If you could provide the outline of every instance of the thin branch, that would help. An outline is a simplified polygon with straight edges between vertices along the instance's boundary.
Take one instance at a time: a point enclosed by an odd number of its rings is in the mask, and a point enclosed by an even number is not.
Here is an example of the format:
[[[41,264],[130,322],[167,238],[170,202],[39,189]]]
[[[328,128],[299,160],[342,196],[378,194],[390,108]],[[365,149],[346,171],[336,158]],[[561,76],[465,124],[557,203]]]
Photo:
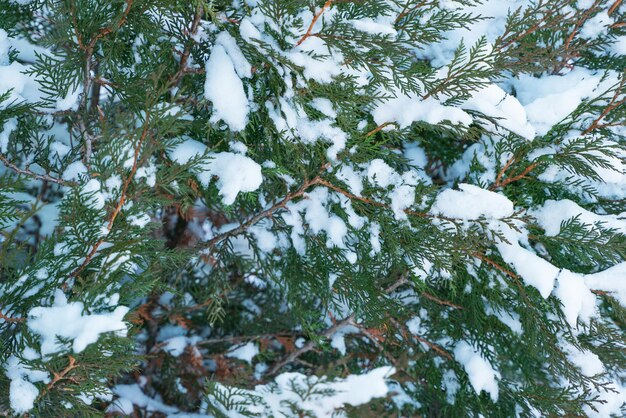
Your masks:
[[[307,31],[301,39],[296,43],[296,47],[300,45],[308,38],[312,35],[312,32],[313,28],[317,21],[325,11],[325,10],[329,8],[333,2],[333,0],[327,0],[320,11],[314,16],[307,30]]]
[[[266,374],[270,376],[274,375],[286,365],[295,361],[299,357],[315,348],[315,341],[310,340],[300,348],[290,353],[272,367]],[[336,332],[341,327],[352,324],[355,318],[355,314],[352,314],[342,320],[334,323],[333,325],[322,332],[321,337],[327,338]]]
[[[47,175],[45,174],[39,174],[32,171],[28,169],[23,169],[14,164],[4,155],[0,154],[0,161],[8,168],[19,174],[25,175],[32,178],[39,180],[46,181],[62,185],[69,186],[75,186],[76,183]]]
[[[27,318],[19,317],[11,317],[6,315],[2,312],[0,310],[0,319],[1,319],[8,323],[21,323],[25,321],[26,319]]]
[[[441,305],[443,305],[461,310],[465,308],[464,307],[446,300],[441,299],[427,292],[421,292],[421,295],[430,300]]]
[[[574,39],[576,35],[584,23],[588,20],[590,16],[598,7],[602,0],[596,0],[591,7],[584,12],[579,20],[575,24],[573,29],[569,36],[566,39],[564,43],[564,49],[567,50]]]
[[[607,13],[609,16],[611,15],[618,9],[622,2],[622,0],[616,0],[612,6],[608,9]]]
[[[377,133],[383,129],[384,128],[392,124],[394,124],[394,122],[386,122],[382,124],[377,126],[377,127],[370,131],[365,135],[366,138],[371,136]]]
[[[504,187],[512,183],[520,180],[527,177],[528,174],[538,166],[538,163],[535,162],[526,167],[520,174],[510,177],[508,177],[503,180],[505,174],[514,163],[516,160],[514,155],[507,162],[499,172],[496,177],[495,181],[489,188],[489,190],[493,190]]]
[[[274,212],[285,207],[287,203],[296,198],[303,196],[308,188],[316,184],[320,184],[321,178],[322,177],[318,176],[313,179],[304,183],[298,190],[288,194],[281,200],[238,226],[238,227],[216,236],[206,243],[206,248],[211,248],[221,241],[227,238],[241,234],[251,226],[265,218],[272,216]]]
[[[623,76],[618,85],[615,93],[609,103],[605,108],[601,114],[592,123],[586,130],[582,132],[582,135],[586,135],[596,129],[600,128],[600,122],[607,116],[609,112],[622,105],[626,102],[626,97],[618,101],[617,100],[622,92],[621,90],[626,82],[626,76]]]
[[[449,360],[453,360],[453,357],[445,349],[438,345],[429,341],[426,339],[409,331],[407,331],[405,327],[393,318],[388,318],[396,328],[403,331],[402,333],[404,337],[408,342],[409,338],[409,334],[419,341],[425,344],[435,352],[436,354]]]
[[[188,69],[187,65],[191,52],[192,43],[190,41],[185,47],[182,53],[180,53],[180,63],[178,71],[174,74],[170,80],[170,85],[176,85],[185,74],[192,73],[198,73],[205,70]],[[200,24],[204,11],[203,6],[198,6],[196,9],[189,33],[190,36],[196,34]]]
[[[40,399],[54,387],[59,381],[64,380],[74,380],[67,375],[74,369],[78,367],[76,360],[73,356],[69,355],[68,358],[69,361],[67,366],[62,370],[58,373],[53,371],[53,378],[38,395],[36,399]]]

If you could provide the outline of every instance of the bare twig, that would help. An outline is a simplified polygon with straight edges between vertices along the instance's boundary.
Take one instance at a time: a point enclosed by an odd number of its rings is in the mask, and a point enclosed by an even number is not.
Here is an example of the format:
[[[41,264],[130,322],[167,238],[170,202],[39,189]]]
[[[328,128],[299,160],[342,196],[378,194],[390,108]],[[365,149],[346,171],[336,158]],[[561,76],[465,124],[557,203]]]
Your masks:
[[[27,318],[19,317],[11,317],[6,315],[2,312],[0,310],[0,319],[1,319],[8,323],[20,323],[25,321],[26,319]]]
[[[494,190],[498,188],[504,187],[512,183],[520,180],[524,178],[533,170],[538,166],[538,163],[532,163],[528,166],[520,173],[514,176],[508,177],[504,179],[503,178],[505,174],[514,163],[516,161],[515,156],[512,156],[502,168],[497,175],[495,181],[489,188],[489,190]]]
[[[300,348],[290,353],[281,360],[272,366],[272,368],[266,374],[270,376],[274,375],[288,364],[293,362],[302,355],[314,349],[316,341],[310,340]],[[333,324],[333,325],[322,332],[321,337],[327,338],[336,332],[341,327],[352,324],[355,318],[355,314],[352,314],[347,317]]]
[[[54,387],[59,381],[64,380],[73,380],[73,378],[67,375],[74,369],[78,367],[76,360],[73,356],[69,355],[68,358],[69,361],[67,366],[59,372],[52,372],[53,378],[38,395],[36,399],[40,399]]]
[[[67,181],[60,178],[54,177],[44,174],[39,174],[34,172],[29,169],[23,169],[19,167],[13,163],[5,156],[0,154],[0,161],[8,168],[19,174],[25,175],[34,179],[39,180],[46,181],[62,185],[68,186],[72,186],[77,185],[71,181]]]
[[[312,31],[314,26],[317,21],[325,11],[325,10],[329,8],[333,2],[333,0],[327,0],[320,11],[314,16],[307,30],[307,31],[301,39],[297,42],[295,46],[298,46],[302,44],[305,40],[311,36],[312,36]]]
[[[622,0],[616,0],[612,6],[608,9],[607,13],[609,16],[611,15],[618,9],[622,2]]]

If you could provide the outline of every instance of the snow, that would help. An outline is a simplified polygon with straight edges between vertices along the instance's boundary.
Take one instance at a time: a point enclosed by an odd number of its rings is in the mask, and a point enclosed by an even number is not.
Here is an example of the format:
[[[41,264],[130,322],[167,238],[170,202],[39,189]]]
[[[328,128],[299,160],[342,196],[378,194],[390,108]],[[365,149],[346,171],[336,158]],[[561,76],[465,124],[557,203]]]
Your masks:
[[[386,20],[383,16],[379,16],[377,21],[375,21],[371,18],[363,18],[358,20],[354,20],[350,22],[356,29],[367,33],[377,35],[375,34],[389,35],[395,38],[397,34],[396,30],[393,27],[393,21],[388,18],[388,15]]]
[[[210,121],[215,122],[222,120],[227,124],[232,131],[240,131],[244,129],[247,123],[248,114],[250,106],[243,84],[235,69],[234,62],[221,44],[215,46],[212,50],[209,59],[206,64],[206,79],[204,89],[204,96],[213,103],[213,115]],[[240,55],[234,55],[236,62],[240,64]]]
[[[41,382],[48,383],[50,379],[48,373],[44,371],[33,370],[24,365],[16,356],[12,355],[8,358],[6,365],[6,376],[10,379],[9,394],[10,405],[12,410],[17,414],[22,414],[28,412],[34,407],[34,403],[40,392],[33,383]],[[31,360],[37,357],[29,354],[32,350],[28,348],[24,351]]]
[[[5,153],[8,147],[9,139],[10,134],[17,128],[17,121],[15,118],[11,118],[6,120],[3,125],[0,131],[0,152]],[[1,107],[1,102],[0,105]]]
[[[88,171],[85,165],[80,161],[75,161],[67,166],[65,170],[62,175],[62,179],[68,181],[75,181],[80,180],[81,175],[87,174]]]
[[[73,340],[72,348],[75,353],[81,352],[89,345],[96,342],[102,333],[112,332],[125,337],[127,330],[127,326],[123,319],[129,309],[123,306],[119,306],[112,312],[86,314],[83,302],[68,302],[66,296],[61,290],[56,290],[54,296],[54,304],[50,307],[35,307],[29,311],[27,324],[30,330],[41,338],[41,355],[46,356],[62,351],[65,347],[58,341],[59,337]]]
[[[576,328],[578,319],[589,325],[590,318],[596,314],[596,299],[585,283],[583,276],[564,269],[559,274],[557,280],[557,285],[554,291],[554,295],[563,303],[563,312],[568,323],[572,328]]]
[[[351,334],[357,334],[360,332],[358,328],[352,325],[347,325],[339,328],[332,334],[331,338],[330,345],[341,353],[341,355],[346,355],[347,349],[346,350],[345,336]]]
[[[457,361],[462,364],[467,374],[471,384],[478,395],[482,391],[488,392],[493,402],[497,402],[499,394],[497,379],[501,378],[499,372],[495,371],[489,363],[467,342],[461,341],[456,346],[454,350],[454,356]]]
[[[456,107],[443,105],[433,98],[422,100],[413,95],[404,95],[400,94],[398,97],[388,100],[377,106],[372,112],[372,116],[377,125],[381,125],[395,122],[401,128],[405,128],[416,122],[422,121],[431,124],[438,124],[442,122],[447,121],[453,124],[470,125],[473,120],[471,116],[462,110]]]
[[[15,413],[20,414],[27,412],[32,409],[39,392],[36,386],[29,382],[20,378],[14,380],[12,379],[9,390],[9,395],[11,406],[11,408]]]
[[[438,195],[430,211],[432,214],[467,220],[479,219],[482,216],[487,216],[491,218],[503,218],[511,216],[514,211],[513,203],[506,197],[497,193],[486,190],[474,185],[461,183],[458,186],[460,190],[446,189]]]
[[[238,76],[242,78],[252,78],[252,67],[240,49],[235,40],[229,33],[224,31],[219,33],[215,39],[215,43],[221,45],[227,53]]]
[[[303,237],[305,232],[303,220],[307,223],[311,233],[315,235],[325,232],[327,236],[327,240],[326,244],[329,248],[334,247],[344,248],[345,244],[344,239],[348,231],[346,224],[340,217],[330,212],[328,206],[333,201],[335,201],[335,196],[331,195],[328,189],[324,187],[317,187],[307,193],[307,198],[295,203],[291,201],[286,206],[287,211],[281,215],[286,224],[292,227],[291,238],[294,248],[300,255],[305,254],[306,250],[306,246]]]
[[[588,377],[592,377],[605,372],[605,367],[597,355],[587,350],[582,350],[568,343],[562,343],[563,350],[566,354],[568,359],[581,370],[582,374]]]
[[[462,108],[478,111],[486,115],[494,118],[498,118],[497,124],[531,141],[536,135],[535,128],[529,123],[525,109],[521,104],[516,97],[508,94],[501,88],[495,84],[491,84],[473,93],[471,97],[462,106]]]
[[[113,390],[114,394],[119,398],[112,403],[108,409],[108,413],[120,413],[126,415],[132,415],[134,411],[133,405],[136,405],[142,408],[149,412],[160,412],[166,414],[175,414],[178,410],[174,407],[165,405],[160,398],[153,399],[144,394],[141,388],[138,384],[129,384],[125,385],[116,385]]]
[[[380,367],[360,375],[349,375],[343,379],[329,380],[324,377],[308,376],[298,373],[284,373],[276,377],[274,382],[269,384],[256,386],[253,391],[241,389],[236,392],[231,392],[230,405],[237,405],[237,401],[245,399],[239,393],[244,392],[250,396],[256,396],[258,400],[247,407],[248,414],[255,416],[291,416],[290,404],[295,404],[309,415],[320,418],[336,416],[337,410],[345,405],[357,406],[367,403],[373,399],[386,396],[390,390],[385,380],[396,371],[393,367]],[[214,406],[218,406],[226,416],[237,418],[247,416],[234,409],[225,408],[214,400],[213,396],[209,395],[208,399]],[[226,391],[229,389],[218,383],[218,390]],[[306,390],[313,386],[315,390]]]
[[[232,205],[240,192],[253,192],[259,188],[263,179],[260,165],[247,156],[230,152],[208,153],[205,145],[197,141],[189,139],[177,145],[169,154],[171,159],[180,164],[185,164],[193,158],[206,156],[205,161],[198,165],[200,170],[197,175],[198,179],[205,187],[209,185],[213,176],[217,177],[216,185],[225,204]]]
[[[85,205],[94,209],[99,210],[104,208],[105,202],[105,195],[101,191],[101,183],[96,179],[91,179],[82,186],[82,194],[86,196]]]
[[[253,358],[259,354],[259,349],[257,345],[252,342],[245,343],[246,344],[233,347],[225,354],[226,357],[235,358],[246,362],[250,364],[252,363]]]
[[[336,118],[337,114],[333,106],[331,101],[325,98],[318,97],[310,101],[310,105],[322,113],[326,116],[332,119]]]
[[[342,165],[335,174],[336,177],[348,185],[348,190],[352,193],[357,196],[361,196],[363,189],[363,183],[361,177],[354,169],[354,168],[348,165]]]
[[[585,22],[580,30],[580,35],[582,38],[593,39],[607,31],[607,27],[613,23],[613,19],[604,11],[601,12],[590,18]]]
[[[573,218],[577,217],[579,222],[584,224],[591,225],[601,222],[604,228],[611,228],[623,234],[626,234],[626,217],[619,215],[599,215],[584,209],[574,202],[568,199],[556,200],[548,200],[541,206],[529,212],[537,219],[538,224],[544,229],[547,236],[555,236],[559,234],[562,223]]]
[[[593,95],[602,78],[602,72],[595,73],[584,68],[576,67],[575,69],[562,75],[545,75],[538,77],[528,74],[521,74],[515,79],[510,80],[511,86],[515,89],[517,98],[524,107],[529,121],[539,135],[545,135],[553,126],[561,121],[578,107],[584,99]]]
[[[614,266],[603,271],[592,274],[584,275],[585,284],[591,289],[605,291],[611,293],[623,307],[626,307],[626,280],[623,279],[626,277],[626,262],[622,262]]]
[[[76,111],[78,107],[79,103],[79,99],[82,93],[82,86],[79,86],[78,88],[72,91],[68,92],[68,94],[63,98],[58,99],[56,103],[56,111],[65,111],[69,110]]]
[[[343,56],[337,50],[332,54],[328,54],[328,48],[325,42],[321,39],[317,37],[308,37],[301,45],[294,48],[285,54],[287,58],[295,64],[303,68],[303,72],[305,79],[314,80],[320,83],[325,84],[332,82],[334,78],[342,73],[342,68]]]
[[[503,259],[514,267],[515,271],[520,275],[526,284],[535,287],[539,292],[543,298],[547,298],[551,293],[554,287],[555,282],[559,272],[559,269],[546,260],[532,252],[520,246],[516,240],[510,244],[504,243],[497,244],[497,247]]]

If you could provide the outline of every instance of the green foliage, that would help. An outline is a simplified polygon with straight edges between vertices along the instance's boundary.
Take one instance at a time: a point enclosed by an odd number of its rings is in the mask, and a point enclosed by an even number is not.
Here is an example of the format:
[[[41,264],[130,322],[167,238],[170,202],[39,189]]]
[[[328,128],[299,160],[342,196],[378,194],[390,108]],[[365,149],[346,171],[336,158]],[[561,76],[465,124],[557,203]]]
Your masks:
[[[42,417],[129,414],[128,403],[135,403],[135,416],[177,412],[226,416],[315,416],[316,401],[337,396],[336,383],[389,365],[388,393],[362,404],[342,402],[332,412],[339,416],[588,416],[624,385],[625,310],[618,285],[590,289],[585,280],[626,262],[624,185],[605,179],[622,174],[626,152],[624,56],[611,47],[625,37],[624,7],[596,0],[589,8],[570,0],[516,2],[494,20],[480,1],[365,0],[361,1],[39,0],[24,3],[0,0],[0,71],[13,64],[25,81],[8,78],[0,94],[0,412]],[[117,307],[128,307],[127,330],[105,330],[81,352],[73,348],[73,338],[60,336],[55,353],[42,354],[42,335],[33,329],[33,308],[59,306],[58,291],[80,310],[77,319],[113,313]],[[511,126],[511,100],[522,109],[530,107],[517,87],[537,81],[556,80],[581,70],[580,84],[597,81],[559,120],[545,123],[537,115],[537,134],[529,137]],[[205,93],[207,62],[218,46],[226,51],[249,102],[245,128],[238,130],[216,116],[218,106]],[[597,308],[589,318],[568,316],[568,301],[552,290],[545,296],[503,249],[509,247],[559,274],[534,273],[561,286],[561,272],[575,273]],[[453,216],[437,207],[441,197],[465,184],[476,185],[491,199],[502,198],[514,208],[506,216],[490,216],[490,201],[477,217]],[[245,175],[244,159],[262,172],[261,185],[237,193],[233,204],[225,204],[226,167],[215,168],[224,155],[241,157],[231,176]],[[600,220],[589,222],[581,215],[560,219],[558,234],[548,234],[534,211],[551,201],[568,201]],[[494,373],[497,391],[479,387],[456,350],[467,343]],[[570,350],[580,350],[603,364],[602,373],[585,373]],[[16,407],[17,385],[36,390],[29,409]],[[585,23],[605,15],[612,21],[592,36],[582,34]],[[382,122],[375,112],[396,100],[406,100],[390,117]],[[250,343],[258,352],[249,362],[235,357],[232,351]],[[494,86],[503,95],[486,107],[480,93]],[[150,400],[125,399],[129,385]],[[455,122],[460,113],[472,123]],[[206,147],[196,153],[189,143]]]

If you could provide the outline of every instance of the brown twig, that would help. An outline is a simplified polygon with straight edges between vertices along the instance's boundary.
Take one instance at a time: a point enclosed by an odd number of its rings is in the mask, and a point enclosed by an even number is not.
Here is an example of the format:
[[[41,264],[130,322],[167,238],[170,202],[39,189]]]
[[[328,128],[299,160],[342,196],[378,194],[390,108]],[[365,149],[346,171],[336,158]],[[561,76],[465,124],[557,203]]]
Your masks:
[[[0,319],[1,319],[8,323],[20,323],[25,321],[26,319],[27,318],[19,317],[11,317],[6,315],[2,312],[0,310]]]
[[[8,168],[19,174],[25,175],[38,180],[46,181],[62,185],[68,186],[72,186],[76,185],[75,183],[58,178],[54,177],[44,174],[39,174],[32,171],[28,169],[23,169],[14,164],[5,156],[0,154],[0,161]]]
[[[507,269],[496,262],[488,258],[484,255],[480,253],[477,252],[472,254],[472,256],[486,263],[495,268],[506,275],[516,280],[520,278],[517,274]]]
[[[191,69],[187,68],[187,64],[191,53],[191,48],[192,44],[190,41],[185,47],[182,53],[180,53],[180,63],[178,71],[174,74],[170,80],[170,85],[176,85],[185,74],[190,73],[199,73],[204,71],[204,69],[200,70]],[[195,35],[199,27],[204,11],[203,6],[197,6],[191,27],[188,31],[189,35]]]
[[[618,9],[622,2],[622,0],[616,0],[613,4],[608,10],[607,13],[609,16],[611,15]]]
[[[302,186],[297,190],[288,194],[282,199],[267,209],[257,214],[248,220],[239,225],[238,227],[216,236],[210,240],[205,244],[207,248],[211,248],[221,241],[227,238],[241,234],[251,226],[252,226],[261,220],[272,215],[276,211],[285,207],[287,203],[296,198],[303,196],[308,188],[316,184],[320,184],[321,178],[322,177],[318,176],[311,180],[304,182]]]
[[[504,187],[512,183],[520,180],[524,178],[533,170],[538,166],[538,163],[532,163],[525,168],[520,174],[510,177],[508,177],[503,180],[505,174],[514,163],[516,160],[515,156],[512,156],[497,174],[495,182],[489,187],[489,190],[493,190]]]
[[[405,340],[409,341],[409,334],[419,341],[425,344],[429,347],[436,353],[441,356],[449,360],[453,360],[453,357],[445,349],[438,345],[429,341],[426,339],[409,331],[401,324],[393,318],[389,318],[390,322],[397,328],[395,329],[403,330],[402,334]]]
[[[386,122],[382,124],[377,126],[377,127],[367,133],[365,136],[367,138],[377,133],[386,127],[392,124],[394,124],[394,122]]]
[[[421,292],[421,295],[430,300],[438,304],[443,305],[457,309],[461,310],[465,308],[464,307],[446,300],[441,299],[427,292]]]
[[[38,395],[36,399],[40,399],[56,385],[59,381],[68,379],[73,380],[72,378],[67,376],[72,370],[78,367],[76,360],[73,356],[69,355],[68,358],[69,362],[67,366],[62,370],[60,372],[56,372],[52,371],[53,378]]]
[[[566,39],[564,43],[564,49],[567,50],[574,39],[576,35],[584,23],[588,20],[590,16],[598,7],[602,0],[596,0],[591,7],[583,12],[581,18],[576,22],[572,31]]]
[[[325,11],[325,10],[329,8],[333,2],[333,0],[327,0],[320,11],[314,16],[307,30],[307,31],[301,39],[296,43],[296,47],[300,45],[308,38],[312,35],[312,31],[314,26],[317,21]]]

